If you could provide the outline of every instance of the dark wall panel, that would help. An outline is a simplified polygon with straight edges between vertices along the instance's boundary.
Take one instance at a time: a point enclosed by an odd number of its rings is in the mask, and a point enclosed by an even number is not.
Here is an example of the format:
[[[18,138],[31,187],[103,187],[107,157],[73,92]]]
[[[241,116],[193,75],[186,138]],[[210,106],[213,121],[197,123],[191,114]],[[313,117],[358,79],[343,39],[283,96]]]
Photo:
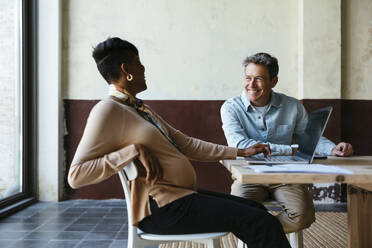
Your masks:
[[[372,155],[372,100],[343,100],[342,105],[342,139],[352,144],[353,144],[356,154],[361,155]]]
[[[334,107],[330,118],[326,128],[324,132],[324,136],[336,143],[340,142],[342,140],[341,135],[341,100],[337,99],[325,99],[319,100],[309,99],[305,99],[301,101],[304,105],[308,113],[310,113],[315,110],[321,108],[330,106]]]
[[[369,114],[372,112],[372,101],[366,101],[346,100],[342,101],[338,99],[312,100],[306,99],[302,101],[308,113],[320,107],[333,106],[334,110],[324,135],[336,143],[342,140],[352,143],[354,145],[357,155],[371,155],[372,139],[369,129],[372,125],[372,119]],[[185,101],[151,100],[146,102],[159,114],[172,125],[186,134],[195,137],[208,141],[221,144],[227,144],[221,126],[221,121],[219,111],[223,101]],[[83,133],[87,118],[91,109],[98,101],[94,100],[64,100],[65,114],[68,134],[65,137],[66,165],[67,172],[70,165],[75,151]],[[198,179],[198,186],[202,188],[228,193],[232,182],[230,173],[226,170],[218,163],[202,163],[193,161],[192,163],[197,173]],[[118,177],[116,175],[98,184],[84,187],[73,191],[66,183],[67,193],[67,198],[98,199],[119,198],[123,197],[123,194]],[[313,189],[314,194],[317,192]]]

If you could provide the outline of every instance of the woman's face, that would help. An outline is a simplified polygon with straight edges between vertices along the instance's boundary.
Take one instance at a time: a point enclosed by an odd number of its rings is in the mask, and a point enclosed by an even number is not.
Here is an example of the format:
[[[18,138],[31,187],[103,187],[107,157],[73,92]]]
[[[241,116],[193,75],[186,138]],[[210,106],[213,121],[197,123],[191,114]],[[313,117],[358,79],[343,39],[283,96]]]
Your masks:
[[[128,84],[128,90],[134,95],[143,91],[147,89],[146,81],[145,76],[145,68],[142,64],[140,60],[139,56],[136,55],[132,61],[132,63],[128,63],[126,64],[127,72],[130,73],[133,77],[132,81],[128,81],[127,86]]]

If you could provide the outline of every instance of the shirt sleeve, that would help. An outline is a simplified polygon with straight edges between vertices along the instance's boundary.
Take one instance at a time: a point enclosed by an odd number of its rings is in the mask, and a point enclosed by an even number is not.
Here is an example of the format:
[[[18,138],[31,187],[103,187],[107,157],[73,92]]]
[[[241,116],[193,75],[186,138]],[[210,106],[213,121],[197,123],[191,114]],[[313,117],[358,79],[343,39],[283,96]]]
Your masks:
[[[123,137],[121,125],[126,125],[116,118],[123,114],[110,105],[100,104],[100,106],[94,108],[91,112],[86,125],[83,135],[76,152],[68,174],[68,182],[72,188],[76,188],[91,184],[99,183],[116,173],[136,157],[138,156],[138,152],[134,144],[123,146],[122,136]]]
[[[253,139],[249,137],[245,129],[249,127],[244,126],[239,119],[235,109],[234,105],[226,101],[222,106],[220,111],[222,123],[222,128],[224,132],[228,145],[233,147],[242,148],[246,148],[253,145],[260,143],[261,144],[269,144],[273,156],[274,155],[292,155],[292,150],[289,145],[275,144],[270,142],[266,142],[259,140]]]
[[[152,112],[162,123],[166,127],[170,134],[173,140],[181,150],[183,154],[191,160],[203,161],[207,162],[208,161],[217,161],[223,159],[235,159],[237,155],[237,149],[235,148],[204,141],[199,139],[188,136],[184,134],[180,131],[174,128],[153,111]]]

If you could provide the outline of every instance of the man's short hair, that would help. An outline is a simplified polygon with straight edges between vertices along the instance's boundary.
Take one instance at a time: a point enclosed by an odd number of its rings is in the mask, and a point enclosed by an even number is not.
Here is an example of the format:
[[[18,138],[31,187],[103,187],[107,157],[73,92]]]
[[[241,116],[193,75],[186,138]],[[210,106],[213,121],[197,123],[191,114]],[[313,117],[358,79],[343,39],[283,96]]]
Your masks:
[[[253,55],[249,56],[245,59],[243,63],[244,67],[246,67],[249,63],[260,64],[258,65],[263,65],[267,68],[269,73],[270,79],[272,79],[277,76],[279,71],[278,60],[274,57],[267,53],[266,53],[260,52],[262,53],[257,53]]]

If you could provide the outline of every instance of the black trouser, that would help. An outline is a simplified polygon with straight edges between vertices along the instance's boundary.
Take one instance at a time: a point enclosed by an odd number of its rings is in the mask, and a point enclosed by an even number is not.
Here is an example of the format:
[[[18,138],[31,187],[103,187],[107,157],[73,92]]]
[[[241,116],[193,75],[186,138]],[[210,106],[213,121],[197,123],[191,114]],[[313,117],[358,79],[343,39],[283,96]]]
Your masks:
[[[202,190],[198,190],[198,193],[192,194],[179,199],[171,203],[159,208],[154,200],[150,198],[150,203],[152,214],[141,221],[138,226],[142,230],[149,233],[158,234],[181,234],[211,232],[231,232],[241,240],[247,244],[249,248],[267,247],[278,248],[291,248],[280,223],[277,218],[271,215],[262,204],[246,199],[226,194]]]

